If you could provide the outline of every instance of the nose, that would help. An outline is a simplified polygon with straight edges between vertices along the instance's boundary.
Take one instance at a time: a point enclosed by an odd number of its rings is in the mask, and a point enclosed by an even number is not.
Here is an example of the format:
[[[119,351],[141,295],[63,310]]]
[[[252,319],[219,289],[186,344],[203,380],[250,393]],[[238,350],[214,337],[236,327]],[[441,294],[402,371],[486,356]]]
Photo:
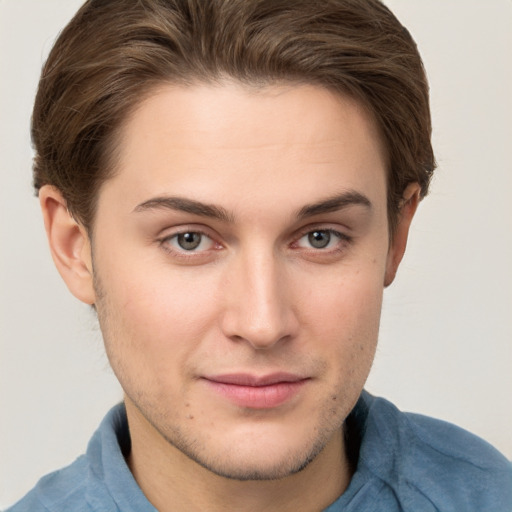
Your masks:
[[[279,261],[273,254],[253,254],[248,257],[241,257],[229,268],[229,275],[225,281],[226,287],[225,291],[226,305],[222,320],[222,329],[225,335],[234,341],[244,341],[250,344],[256,350],[270,349],[277,344],[291,338],[296,335],[298,324],[297,316],[292,303],[291,291],[288,285],[286,264]]]

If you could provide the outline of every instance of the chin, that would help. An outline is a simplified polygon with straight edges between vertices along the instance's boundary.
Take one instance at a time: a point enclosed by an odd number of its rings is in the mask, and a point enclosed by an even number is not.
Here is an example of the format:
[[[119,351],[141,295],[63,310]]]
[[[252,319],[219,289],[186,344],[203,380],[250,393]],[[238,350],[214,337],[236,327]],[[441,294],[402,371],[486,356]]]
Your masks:
[[[203,467],[213,473],[224,478],[240,481],[266,481],[282,479],[298,473],[304,470],[317,456],[324,446],[319,447],[315,447],[306,453],[284,454],[278,454],[270,450],[263,454],[263,449],[259,449],[259,457],[251,456],[241,456],[234,453],[229,457],[214,460],[210,460],[193,454],[187,454],[190,458]]]
[[[282,479],[301,472],[311,464],[334,436],[333,431],[325,431],[318,436],[318,430],[314,428],[315,434],[288,426],[285,432],[281,427],[276,433],[275,428],[264,428],[258,432],[253,429],[246,429],[236,432],[231,431],[229,436],[212,437],[207,440],[192,442],[192,438],[175,437],[166,440],[193,461],[209,471],[219,476],[233,480],[244,481],[265,481]],[[341,428],[337,428],[334,432],[341,432]]]

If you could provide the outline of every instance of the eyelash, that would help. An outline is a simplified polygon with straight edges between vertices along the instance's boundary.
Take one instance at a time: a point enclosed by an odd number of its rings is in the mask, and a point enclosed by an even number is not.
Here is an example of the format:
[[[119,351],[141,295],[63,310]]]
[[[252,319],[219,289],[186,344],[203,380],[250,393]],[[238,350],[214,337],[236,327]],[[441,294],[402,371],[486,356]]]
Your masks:
[[[337,230],[331,228],[319,227],[313,227],[309,226],[301,232],[300,236],[296,240],[292,245],[298,244],[301,239],[316,232],[321,233],[326,233],[337,238],[338,242],[335,247],[330,249],[326,248],[317,248],[311,247],[308,251],[317,253],[330,254],[339,252],[345,250],[347,245],[352,242],[352,238],[345,234]],[[342,247],[339,245],[342,244]]]
[[[184,249],[175,249],[169,244],[173,239],[177,239],[180,235],[191,234],[197,234],[202,237],[206,237],[211,240],[211,243],[219,249],[220,245],[210,235],[203,230],[196,228],[191,229],[184,229],[170,235],[163,237],[158,240],[159,245],[165,252],[183,259],[187,259],[196,258],[203,255],[208,251],[201,251],[197,252],[193,250],[188,251]]]
[[[216,242],[214,238],[203,230],[199,228],[193,228],[191,229],[183,229],[170,235],[158,239],[158,243],[164,251],[173,256],[184,260],[191,259],[203,258],[209,253],[211,249],[199,251],[173,248],[169,243],[181,235],[190,234],[197,234],[201,236],[210,239],[214,250],[218,250],[222,247],[220,243]],[[314,253],[318,255],[333,255],[344,251],[352,241],[352,237],[334,229],[308,226],[295,237],[290,247],[300,249],[298,245],[301,239],[316,232],[326,233],[337,238],[338,241],[335,248],[302,248],[310,254]]]

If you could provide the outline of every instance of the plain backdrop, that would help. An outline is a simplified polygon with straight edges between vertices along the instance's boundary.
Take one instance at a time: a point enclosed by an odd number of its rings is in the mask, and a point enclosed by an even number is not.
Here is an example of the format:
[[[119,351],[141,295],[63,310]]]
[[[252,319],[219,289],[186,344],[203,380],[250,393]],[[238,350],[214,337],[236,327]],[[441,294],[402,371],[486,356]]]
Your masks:
[[[459,424],[489,441],[512,459],[512,264],[512,208],[509,203],[512,189],[512,2],[508,0],[390,0],[386,2],[415,36],[427,69],[432,90],[433,139],[439,165],[430,196],[422,203],[412,229],[408,250],[396,282],[386,291],[379,348],[367,389],[390,399],[403,409],[435,416]],[[0,510],[30,489],[41,475],[73,461],[86,447],[86,443],[107,410],[123,396],[107,364],[94,314],[70,295],[53,266],[46,244],[38,203],[31,190],[31,152],[29,130],[31,109],[40,68],[57,34],[80,5],[80,0],[0,0],[0,434]]]

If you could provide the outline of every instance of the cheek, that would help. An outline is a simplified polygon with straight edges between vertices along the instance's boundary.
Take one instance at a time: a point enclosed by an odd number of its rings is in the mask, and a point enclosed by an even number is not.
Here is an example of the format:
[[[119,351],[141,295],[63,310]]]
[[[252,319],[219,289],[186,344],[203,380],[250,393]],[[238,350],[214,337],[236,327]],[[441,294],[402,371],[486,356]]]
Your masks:
[[[159,252],[152,248],[142,248],[123,240],[116,245],[123,247],[123,241],[126,248],[117,252],[111,251],[105,251],[102,260],[102,264],[98,271],[102,281],[111,301],[122,314],[126,322],[135,324],[144,330],[154,326],[150,319],[161,316],[172,316],[185,310],[189,302],[196,299],[194,285],[188,281],[183,272],[166,264],[165,260]]]
[[[128,365],[131,358],[140,366],[145,362],[155,370],[169,371],[168,365],[181,361],[189,354],[194,351],[218,315],[216,309],[218,302],[214,300],[210,291],[220,286],[215,276],[193,276],[185,271],[157,265],[148,265],[141,272],[141,265],[127,265],[122,269],[102,273],[101,288],[108,290],[108,295],[97,304],[98,314],[107,347],[115,358],[114,352],[121,354]]]
[[[382,279],[382,269],[366,268],[350,273],[346,272],[336,279],[332,279],[328,286],[310,288],[307,294],[308,301],[306,322],[313,337],[319,341],[339,379],[344,379],[344,384],[351,383],[362,387],[372,364],[378,337],[383,292]]]
[[[383,292],[383,278],[384,270],[376,265],[347,270],[343,268],[339,271],[331,272],[328,279],[319,280],[310,284],[305,291],[303,309],[310,312],[310,321],[320,326],[329,327],[334,332],[344,332],[346,337],[349,333],[354,334],[359,333],[362,340],[375,333],[379,323]]]

